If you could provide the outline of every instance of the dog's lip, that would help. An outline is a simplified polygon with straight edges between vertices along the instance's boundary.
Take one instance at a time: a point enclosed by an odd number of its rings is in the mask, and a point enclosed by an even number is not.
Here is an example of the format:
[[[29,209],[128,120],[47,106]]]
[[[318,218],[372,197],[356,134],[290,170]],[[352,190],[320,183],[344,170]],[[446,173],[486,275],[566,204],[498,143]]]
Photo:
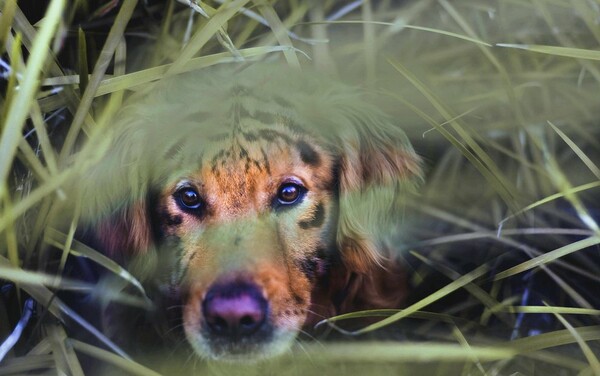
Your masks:
[[[242,362],[249,363],[271,358],[279,355],[289,350],[299,331],[280,328],[274,328],[269,337],[259,341],[255,341],[250,338],[245,338],[238,341],[223,341],[203,335],[201,331],[196,332],[190,336],[188,332],[188,340],[199,356],[214,360],[228,362]]]
[[[244,360],[259,355],[264,354],[265,343],[246,343],[243,341],[232,343],[219,345],[213,344],[209,345],[214,359],[229,360]]]

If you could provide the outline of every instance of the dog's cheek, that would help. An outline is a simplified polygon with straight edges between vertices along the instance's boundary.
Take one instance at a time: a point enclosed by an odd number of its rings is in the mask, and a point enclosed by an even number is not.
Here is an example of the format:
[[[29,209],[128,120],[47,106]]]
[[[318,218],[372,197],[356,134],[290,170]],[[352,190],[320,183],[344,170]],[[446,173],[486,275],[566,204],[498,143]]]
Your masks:
[[[199,332],[202,320],[201,308],[202,304],[202,298],[204,295],[204,289],[200,286],[191,286],[188,290],[184,307],[183,318],[184,326],[187,332]]]

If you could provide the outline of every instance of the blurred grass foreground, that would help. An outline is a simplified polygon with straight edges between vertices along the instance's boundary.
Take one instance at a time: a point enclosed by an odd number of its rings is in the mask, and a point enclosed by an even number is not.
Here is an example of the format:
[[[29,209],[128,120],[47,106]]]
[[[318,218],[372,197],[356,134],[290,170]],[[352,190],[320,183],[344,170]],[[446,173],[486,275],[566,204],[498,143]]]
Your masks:
[[[80,374],[105,370],[142,375],[165,374],[181,368],[201,374],[294,374],[553,375],[600,375],[600,164],[600,2],[596,0],[416,0],[412,1],[226,0],[71,0],[0,0],[0,374]],[[126,96],[171,72],[200,71],[214,65],[275,60],[321,71],[367,90],[372,101],[396,119],[426,162],[427,175],[417,202],[406,202],[401,224],[388,241],[410,270],[411,293],[405,309],[356,313],[324,321],[313,339],[300,341],[289,355],[256,365],[221,365],[168,353],[158,359],[131,359],[56,294],[68,291],[97,299],[110,298],[110,288],[87,282],[83,270],[61,277],[68,259],[86,258],[134,284],[138,282],[124,270],[75,238],[75,220],[66,234],[46,225],[54,201],[69,200],[63,185],[102,155],[102,146],[85,144],[88,133],[102,132]],[[369,325],[353,326],[352,321],[367,316]]]

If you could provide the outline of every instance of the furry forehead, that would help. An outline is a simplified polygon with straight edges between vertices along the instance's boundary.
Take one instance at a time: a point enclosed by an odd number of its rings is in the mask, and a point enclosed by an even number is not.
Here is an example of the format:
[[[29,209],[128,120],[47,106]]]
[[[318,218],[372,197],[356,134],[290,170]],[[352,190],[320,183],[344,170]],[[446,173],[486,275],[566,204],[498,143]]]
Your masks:
[[[187,169],[196,169],[205,149],[215,140],[234,133],[260,128],[270,128],[309,135],[343,164],[351,166],[353,171],[344,175],[340,184],[348,190],[361,190],[370,183],[410,187],[420,176],[420,163],[402,130],[380,111],[364,100],[359,89],[347,86],[312,72],[296,72],[281,66],[258,64],[239,71],[228,68],[211,69],[191,72],[167,78],[145,88],[132,96],[124,107],[118,111],[110,128],[111,146],[103,160],[90,171],[79,190],[86,199],[82,214],[89,219],[104,217],[119,209],[114,204],[125,206],[144,198],[151,186],[162,186],[185,173]],[[371,162],[380,164],[384,168],[369,168]],[[239,121],[244,114],[246,119]]]

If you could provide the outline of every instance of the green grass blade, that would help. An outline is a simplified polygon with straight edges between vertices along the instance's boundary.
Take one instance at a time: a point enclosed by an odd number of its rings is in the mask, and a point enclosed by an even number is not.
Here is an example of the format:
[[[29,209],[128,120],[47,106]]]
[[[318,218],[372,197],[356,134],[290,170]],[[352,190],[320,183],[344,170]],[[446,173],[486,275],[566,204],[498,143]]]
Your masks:
[[[172,63],[131,73],[125,75],[112,77],[105,79],[99,87],[96,93],[97,96],[103,95],[117,91],[127,89],[164,78],[165,73],[172,67]],[[219,64],[232,63],[238,61],[228,52],[224,52],[190,59],[181,69],[179,73],[205,68]],[[267,54],[285,51],[289,47],[279,46],[264,46],[238,50],[239,54],[244,58],[250,58],[259,57]]]
[[[550,202],[564,197],[570,195],[595,188],[600,187],[600,181],[596,182],[593,182],[574,187],[571,187],[558,193],[549,196],[535,202],[529,205],[509,216],[505,218],[499,222],[499,231],[500,233],[504,223],[509,220],[517,216],[542,205],[546,204]]]
[[[416,303],[389,317],[359,330],[350,333],[353,334],[360,334],[365,333],[379,329],[402,319],[409,316],[423,308],[459,289],[472,282],[486,273],[487,269],[487,265],[483,265],[464,275],[442,288]],[[336,317],[328,319],[324,322],[335,322]]]
[[[44,157],[50,173],[55,174],[58,172],[58,166],[55,152],[51,144],[50,137],[47,131],[41,110],[37,101],[33,101],[30,113],[30,117],[34,126]],[[23,137],[21,144],[26,143],[26,141]],[[21,146],[20,144],[20,148],[23,149]]]
[[[5,233],[5,237],[7,252],[8,259],[13,267],[18,267],[20,264],[17,235],[14,222],[9,222]],[[6,211],[10,211],[12,204],[8,192],[6,192],[2,200],[4,204],[3,207]]]
[[[9,57],[12,64],[12,69],[9,75],[6,87],[4,102],[1,107],[2,111],[0,114],[0,135],[1,135],[6,125],[6,115],[16,93],[17,81],[17,72],[19,72],[22,63],[21,54],[22,45],[21,44],[21,34],[17,33],[14,39],[9,34],[8,39],[12,41],[12,46],[9,52]]]
[[[459,134],[466,144],[466,145],[474,151],[472,153],[453,136],[449,137],[451,135],[444,127],[434,123],[431,124],[454,145],[458,147],[461,152],[480,172],[484,176],[503,199],[507,205],[516,211],[515,205],[517,194],[514,192],[518,191],[506,180],[498,167],[489,156],[467,131],[460,126],[455,120],[456,116],[453,116],[432,91],[419,79],[401,64],[397,61],[388,60],[389,63],[421,92],[421,93],[452,126],[455,131]]]
[[[27,49],[31,50],[33,41],[38,33],[37,29],[32,26],[28,21],[24,13],[17,7],[15,14],[13,28],[17,33],[21,33],[23,36],[23,44]],[[75,114],[79,101],[79,97],[70,87],[66,87],[63,91],[61,97],[67,103],[65,103],[71,113]],[[51,76],[62,76],[64,73],[52,51],[48,51],[47,70]]]
[[[62,302],[54,293],[43,286],[39,285],[24,285],[20,287],[29,294],[35,300],[46,307],[50,313],[63,322],[69,320],[76,323],[113,351],[123,357],[129,359],[129,356],[122,350],[116,344],[78,314]]]
[[[551,262],[572,253],[595,245],[600,244],[600,237],[596,236],[593,236],[588,238],[572,243],[536,257],[497,274],[494,279],[497,280],[503,279]]]
[[[565,329],[541,334],[534,336],[527,337],[508,342],[507,345],[515,349],[520,353],[528,353],[538,351],[544,349],[548,349],[573,343],[575,341],[571,333]],[[600,340],[600,325],[577,328],[579,337],[586,341],[596,341]]]
[[[355,319],[375,317],[389,317],[402,311],[402,309],[373,309],[371,310],[366,310],[356,311],[335,316],[325,321],[325,320],[318,323],[315,327],[321,327],[323,324]],[[440,313],[422,311],[418,311],[411,314],[409,318],[418,319],[455,324],[456,322],[467,323],[465,319],[446,314]]]
[[[289,65],[297,69],[301,67],[297,56],[293,48],[293,45],[286,29],[281,20],[271,5],[266,0],[253,0],[257,4],[260,12],[267,21],[276,38],[281,46],[285,46],[290,48],[284,50],[284,55]]]
[[[491,49],[481,45],[476,45],[485,57],[496,69],[502,78],[504,88],[507,97],[515,114],[517,121],[522,124],[525,124],[520,103],[517,98],[511,79],[511,77],[505,67],[497,57],[492,53]],[[475,32],[467,21],[456,9],[451,3],[446,0],[437,0],[440,4],[463,30],[471,37],[477,37]]]
[[[8,110],[6,117],[6,123],[2,130],[2,134],[0,140],[0,197],[3,197],[3,192],[6,188],[5,182],[8,176],[12,163],[14,155],[18,145],[18,140],[21,136],[21,131],[40,82],[40,77],[48,52],[48,48],[61,20],[62,13],[65,6],[65,0],[52,0],[49,6],[42,25],[40,31],[33,42],[33,44],[24,73],[23,81],[21,82],[20,89],[16,95],[13,103]]]
[[[9,223],[16,220],[28,210],[49,195],[53,193],[65,183],[69,179],[77,173],[71,169],[60,173],[37,188],[24,198],[13,205],[12,210],[4,213],[0,218],[0,232],[4,230]]]
[[[44,325],[45,330],[48,334],[48,338],[52,346],[52,351],[55,361],[56,368],[59,374],[79,376],[84,376],[84,373],[80,363],[70,343],[65,340],[67,340],[67,336],[63,327],[53,323],[51,324]]]
[[[138,0],[125,0],[122,4],[113,25],[110,30],[108,36],[99,56],[89,80],[89,83],[81,97],[81,100],[75,114],[59,156],[60,161],[64,162],[71,152],[83,123],[89,116],[88,112],[90,108],[97,89],[100,84],[114,54],[115,49],[120,42],[121,38],[137,4]]]
[[[79,57],[78,61],[79,65],[79,85],[80,93],[83,94],[88,86],[88,77],[89,73],[88,69],[87,48],[86,37],[84,32],[81,26],[78,30],[78,49]]]
[[[390,26],[429,32],[467,41],[484,46],[488,47],[492,47],[492,44],[488,43],[477,38],[470,37],[465,35],[434,28],[406,24],[375,21],[351,20],[353,21],[332,21],[312,22],[308,22],[298,23],[297,25],[326,24],[363,24],[367,23],[375,25]]]
[[[589,346],[579,333],[577,329],[572,326],[561,314],[554,312],[554,315],[569,332],[573,337],[581,349],[595,375],[600,375],[600,362],[593,352]]]
[[[464,285],[465,290],[469,292],[474,298],[481,302],[486,309],[491,313],[496,314],[500,312],[503,305],[499,302],[483,289],[477,285],[472,283]],[[456,280],[462,276],[459,273],[440,263],[435,263],[424,256],[411,250],[411,254],[421,260],[423,264],[427,265],[448,277],[449,279]],[[513,325],[513,322],[508,322],[504,315],[497,314],[498,318],[509,325]]]
[[[74,280],[66,279],[58,280],[56,276],[38,272],[24,270],[19,267],[14,266],[9,260],[1,256],[0,257],[0,279],[7,280],[19,284],[35,285],[44,286],[51,288],[56,288],[66,290],[91,290],[95,285],[83,282]]]
[[[4,6],[2,9],[2,13],[0,16],[0,55],[4,54],[4,48],[6,44],[7,38],[12,25],[15,13],[16,7],[16,0],[4,0]]]
[[[342,362],[346,363],[369,362],[375,363],[390,362],[421,362],[444,361],[470,361],[475,357],[481,361],[490,361],[502,359],[509,359],[518,354],[515,350],[505,346],[473,346],[467,350],[462,345],[442,343],[390,342],[375,342],[355,343],[348,342],[344,343],[331,343],[324,347],[320,345],[316,346],[306,346],[306,354],[309,359],[327,362]]]
[[[556,46],[540,45],[518,44],[502,43],[498,43],[494,46],[501,47],[525,50],[533,52],[559,56],[590,60],[600,60],[600,51],[567,47]]]
[[[361,5],[361,14],[363,22],[363,38],[362,42],[364,50],[364,61],[366,74],[365,81],[368,86],[372,86],[375,82],[376,78],[377,52],[377,46],[376,29],[373,23],[374,19],[373,14],[373,7],[371,1],[363,1]]]
[[[39,372],[40,370],[51,369],[54,365],[54,361],[51,354],[45,354],[43,355],[33,355],[25,357],[20,357],[8,359],[5,359],[0,367],[0,372],[4,375],[19,375],[44,374]]]
[[[161,375],[150,369],[140,364],[112,353],[100,348],[71,338],[68,342],[76,351],[83,353],[87,355],[114,365],[125,371],[129,374],[144,376],[161,376]]]
[[[575,307],[546,306],[545,306],[510,306],[505,308],[505,310],[512,313],[525,313],[538,314],[553,313],[575,315],[581,315],[600,316],[600,310],[596,309],[591,309]]]
[[[74,239],[71,239],[69,235],[64,234],[52,228],[47,228],[44,240],[50,244],[63,248],[71,240],[69,251],[77,255],[84,256],[95,262],[99,265],[103,267],[122,278],[134,286],[145,297],[146,293],[140,282],[125,269],[115,262],[107,257],[84,244]]]
[[[225,3],[219,7],[216,14],[201,28],[196,32],[188,43],[184,48],[180,55],[170,67],[166,74],[169,75],[179,73],[192,57],[197,54],[206,43],[222,28],[224,24],[236,14],[249,0],[237,0]]]
[[[470,356],[471,363],[466,363],[462,374],[470,374],[470,369],[473,363],[475,365],[482,375],[487,376],[487,374],[484,369],[479,358],[478,359],[477,353],[472,347],[464,335],[459,328],[455,326],[452,331],[453,336],[455,337],[458,342]]]
[[[550,121],[547,122],[552,128],[563,140],[576,154],[594,175],[600,180],[600,169],[579,147],[576,143]]]

